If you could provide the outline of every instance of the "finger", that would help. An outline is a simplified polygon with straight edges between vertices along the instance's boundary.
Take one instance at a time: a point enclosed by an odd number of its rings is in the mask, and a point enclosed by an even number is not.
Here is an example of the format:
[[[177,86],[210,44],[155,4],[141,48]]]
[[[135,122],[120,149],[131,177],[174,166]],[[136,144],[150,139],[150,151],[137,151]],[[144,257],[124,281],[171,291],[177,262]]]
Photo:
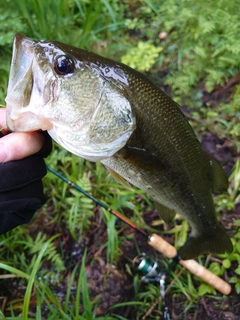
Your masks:
[[[19,160],[31,155],[37,152],[44,146],[45,140],[44,136],[38,132],[25,133],[19,132],[14,132],[4,136],[0,140],[0,163],[15,160]]]

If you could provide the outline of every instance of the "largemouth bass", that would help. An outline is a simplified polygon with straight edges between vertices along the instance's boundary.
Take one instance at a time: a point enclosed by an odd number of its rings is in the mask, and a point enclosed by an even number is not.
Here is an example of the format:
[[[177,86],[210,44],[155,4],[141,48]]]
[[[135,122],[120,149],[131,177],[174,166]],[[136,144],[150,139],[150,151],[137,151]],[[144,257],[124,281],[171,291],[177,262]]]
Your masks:
[[[224,229],[216,217],[212,194],[215,191],[226,191],[228,186],[227,178],[221,167],[203,150],[192,129],[177,104],[142,74],[122,64],[102,57],[96,54],[55,41],[34,41],[18,33],[14,40],[10,76],[6,100],[7,106],[7,125],[11,131],[22,131],[47,130],[52,138],[69,151],[79,156],[92,161],[101,161],[123,184],[132,184],[145,191],[153,198],[160,216],[169,223],[177,212],[189,221],[191,228],[191,234],[187,242],[180,250],[181,259],[189,259],[208,252],[215,253],[232,252],[232,244]]]

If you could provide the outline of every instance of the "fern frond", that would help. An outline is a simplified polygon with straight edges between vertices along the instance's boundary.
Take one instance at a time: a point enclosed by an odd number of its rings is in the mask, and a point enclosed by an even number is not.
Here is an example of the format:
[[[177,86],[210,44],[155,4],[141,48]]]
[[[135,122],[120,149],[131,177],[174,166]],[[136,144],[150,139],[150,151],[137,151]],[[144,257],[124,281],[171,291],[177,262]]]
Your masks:
[[[46,261],[50,261],[57,270],[59,272],[65,270],[64,264],[62,259],[57,250],[53,242],[50,243],[49,242],[45,253],[45,257],[44,257]],[[30,254],[35,254],[39,253],[42,248],[48,241],[46,234],[41,234],[43,233],[39,232],[34,240],[30,237],[28,237],[28,242],[26,246],[30,249]]]
[[[89,226],[90,222],[89,218],[93,216],[94,212],[94,204],[91,199],[85,197],[83,194],[72,188],[69,190],[73,197],[69,197],[67,200],[70,205],[70,210],[65,212],[64,215],[66,219],[67,225],[68,228],[73,237],[76,238],[78,233],[80,233]],[[91,194],[91,183],[89,178],[85,172],[84,172],[81,178],[75,183],[87,192]]]

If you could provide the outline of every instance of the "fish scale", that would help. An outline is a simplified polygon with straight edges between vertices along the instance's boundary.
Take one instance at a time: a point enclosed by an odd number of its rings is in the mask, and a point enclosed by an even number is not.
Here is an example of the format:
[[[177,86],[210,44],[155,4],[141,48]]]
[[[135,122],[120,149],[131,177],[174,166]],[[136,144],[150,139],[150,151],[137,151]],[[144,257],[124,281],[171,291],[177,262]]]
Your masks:
[[[199,150],[202,154],[202,150],[195,143],[195,138],[187,131],[189,139],[186,142],[186,135],[183,130],[173,137],[175,148],[172,147],[171,134],[172,127],[170,126],[162,127],[161,130],[148,130],[147,123],[149,117],[138,117],[138,113],[136,111],[137,124],[141,118],[141,122],[139,127],[145,137],[146,138],[139,141],[138,127],[132,135],[127,143],[128,146],[141,148],[147,152],[156,155],[164,166],[163,170],[149,174],[147,171],[147,176],[150,176],[146,185],[150,185],[150,181],[154,181],[157,176],[160,182],[166,176],[166,183],[160,184],[162,183],[156,181],[153,195],[155,199],[161,200],[159,195],[163,192],[168,199],[169,197],[167,206],[171,207],[180,213],[184,210],[179,210],[180,203],[179,198],[177,198],[178,204],[174,204],[175,200],[169,192],[165,190],[174,189],[174,185],[180,183],[186,191],[192,180],[200,177],[201,173],[198,169],[196,157],[190,156]],[[104,160],[104,164],[116,171],[123,176],[126,171],[125,164],[123,170],[120,170],[121,166],[117,159],[110,159]],[[196,149],[191,153],[187,152],[188,160],[184,154],[184,147],[191,142]],[[141,102],[137,104],[136,109],[143,110]],[[133,178],[128,176],[124,176],[129,182],[133,182]],[[137,184],[140,189],[147,191],[145,186]],[[181,165],[182,171],[173,172]],[[164,144],[161,138],[158,144],[159,136],[164,136]],[[186,206],[186,198],[181,197],[181,198]],[[178,124],[175,122],[175,129],[178,129]],[[176,111],[174,111],[170,113],[170,118]],[[170,184],[171,188],[167,188],[167,183]],[[179,192],[181,192],[183,188],[178,188]],[[193,183],[196,188],[199,184]],[[207,198],[212,198],[210,193]],[[155,105],[151,101],[147,103]],[[159,117],[161,117],[160,111],[158,113]],[[145,127],[145,131],[141,129]],[[166,206],[166,201],[163,202]],[[167,170],[168,167],[171,170]]]
[[[100,56],[93,53],[54,41],[34,41],[18,33],[14,39],[12,60],[7,97],[7,126],[13,131],[47,130],[53,139],[69,151],[91,161],[101,161],[120,182],[129,186],[129,183],[147,192],[153,200],[160,215],[166,222],[170,222],[177,212],[187,219],[191,227],[191,233],[188,240],[180,250],[181,259],[189,259],[204,253],[223,253],[232,251],[232,243],[216,217],[212,195],[213,191],[226,191],[228,186],[227,178],[221,167],[203,150],[192,129],[177,104],[160,89],[142,74],[122,64]]]

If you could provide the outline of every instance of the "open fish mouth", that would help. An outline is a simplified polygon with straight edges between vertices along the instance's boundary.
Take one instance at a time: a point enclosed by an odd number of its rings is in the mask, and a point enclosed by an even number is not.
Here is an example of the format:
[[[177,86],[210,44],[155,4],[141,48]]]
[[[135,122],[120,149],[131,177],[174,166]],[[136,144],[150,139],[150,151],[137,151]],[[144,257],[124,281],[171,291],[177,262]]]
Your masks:
[[[12,120],[16,120],[17,116],[13,114],[16,110],[28,105],[32,89],[33,80],[32,79],[32,64],[34,55],[33,48],[34,41],[27,38],[18,33],[14,39],[13,46],[13,50],[9,81],[7,94],[6,98],[8,117],[10,113]]]
[[[16,34],[13,44],[13,49],[10,73],[6,100],[7,120],[7,126],[12,131],[32,131],[40,129],[46,130],[53,127],[47,119],[39,119],[39,116],[27,109],[31,98],[33,87],[33,77],[32,68],[34,57],[34,46],[35,42],[21,34]],[[29,129],[26,129],[26,121],[28,121]]]
[[[13,95],[16,91],[16,86],[22,86],[26,86],[29,79],[28,73],[32,65],[33,58],[34,54],[33,49],[34,41],[20,34],[17,34],[14,39],[13,45],[13,49],[11,66],[9,82],[8,87],[8,96],[9,94]]]

